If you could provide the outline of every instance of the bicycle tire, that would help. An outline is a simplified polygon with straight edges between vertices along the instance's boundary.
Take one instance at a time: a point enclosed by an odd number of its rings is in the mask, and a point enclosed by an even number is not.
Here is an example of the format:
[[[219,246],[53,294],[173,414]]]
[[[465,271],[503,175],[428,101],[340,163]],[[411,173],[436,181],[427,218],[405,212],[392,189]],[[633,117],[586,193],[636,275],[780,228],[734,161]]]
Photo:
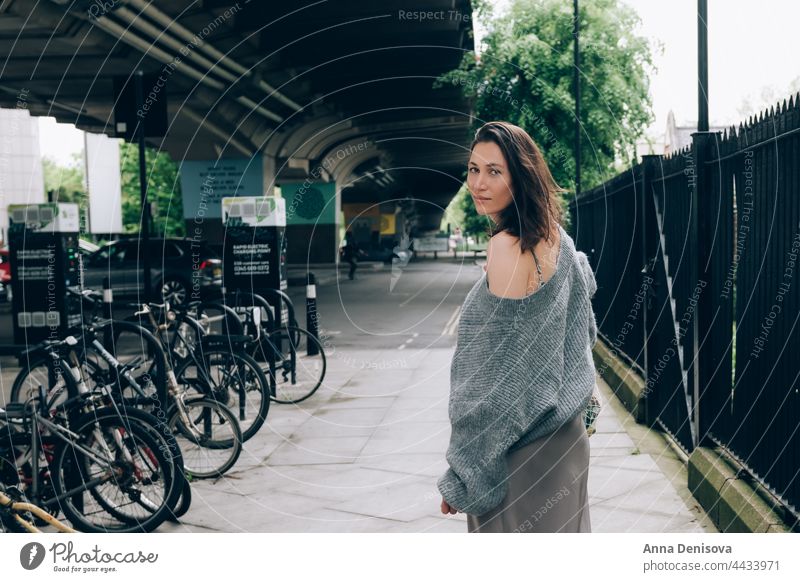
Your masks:
[[[184,479],[184,484],[182,490],[175,507],[174,507],[172,512],[168,517],[168,521],[176,521],[181,517],[187,513],[191,506],[192,499],[191,484],[188,479]]]
[[[178,442],[170,428],[168,423],[143,410],[133,407],[120,407],[118,416],[124,418],[125,422],[138,422],[140,428],[150,431],[151,436],[159,441],[159,448],[172,460],[171,467],[175,469],[173,487],[183,487],[188,486],[188,481],[183,472],[183,455]],[[130,523],[135,523],[137,517],[129,515],[110,504],[95,490],[90,491],[97,503],[116,519]],[[179,497],[171,508],[170,516],[182,515],[189,508],[183,509],[182,502]],[[114,413],[113,409],[108,408],[108,414]]]
[[[176,373],[178,383],[186,386],[227,406],[235,416],[241,428],[243,441],[247,441],[254,436],[263,425],[267,417],[270,403],[270,386],[266,376],[257,362],[247,354],[232,352],[223,348],[207,348],[197,355],[204,368],[202,371],[198,370],[198,363],[192,360],[185,362]]]
[[[176,487],[174,477],[179,470],[160,448],[157,440],[137,423],[124,423],[113,411],[101,410],[81,417],[69,428],[79,437],[75,440],[87,448],[97,446],[95,429],[100,429],[104,445],[96,450],[104,457],[103,449],[108,447],[121,453],[114,438],[109,441],[107,437],[124,435],[124,444],[133,458],[133,463],[115,457],[114,463],[118,474],[113,478],[97,485],[87,486],[85,479],[91,475],[90,460],[81,450],[69,445],[60,446],[51,469],[53,483],[62,511],[76,529],[85,532],[99,533],[110,532],[128,533],[153,531],[166,519],[181,493],[181,487]],[[100,486],[110,493],[118,490],[121,494],[119,503],[130,508],[133,503],[142,508],[141,515],[133,520],[116,518],[101,507],[101,511],[86,511],[86,504],[94,499]],[[75,486],[80,487],[78,479],[83,482],[84,491],[66,496]],[[143,496],[155,507],[154,512],[140,501]],[[110,470],[109,461],[99,464],[102,471]],[[142,491],[147,485],[154,485],[147,491]]]
[[[26,363],[14,379],[9,397],[9,402],[24,403],[30,399],[38,397],[38,386],[42,385],[45,389],[48,397],[56,391],[64,390],[69,394],[75,394],[69,390],[76,389],[75,379],[69,374],[64,374],[65,365],[62,361],[57,365],[51,356],[46,355],[35,358]]]
[[[278,403],[287,404],[299,403],[311,397],[320,387],[324,379],[327,367],[325,352],[320,341],[305,329],[293,327],[282,327],[269,334],[269,349],[274,350],[275,368],[273,377],[274,391],[271,395],[271,400]],[[316,354],[308,355],[308,346],[316,349]]]
[[[200,428],[201,435],[185,425],[181,417],[178,405],[173,406],[169,418],[169,427],[175,436],[183,456],[183,470],[190,479],[206,479],[220,477],[236,464],[242,450],[242,432],[236,417],[228,408],[216,400],[205,397],[195,397],[184,401],[187,416],[195,429]],[[214,428],[223,428],[223,434],[210,434]]]
[[[144,360],[139,367],[131,372],[132,376],[148,396],[155,399],[155,404],[166,412],[168,408],[167,387],[167,355],[164,351],[160,342],[144,325],[131,321],[110,320],[96,327],[96,334],[106,350],[112,354],[123,365],[138,360]],[[129,404],[136,402],[136,397],[122,379],[117,378],[113,369],[110,369],[111,380],[120,382],[123,395],[128,399]],[[85,341],[87,357],[94,352],[94,347]],[[96,356],[103,363],[102,357]]]

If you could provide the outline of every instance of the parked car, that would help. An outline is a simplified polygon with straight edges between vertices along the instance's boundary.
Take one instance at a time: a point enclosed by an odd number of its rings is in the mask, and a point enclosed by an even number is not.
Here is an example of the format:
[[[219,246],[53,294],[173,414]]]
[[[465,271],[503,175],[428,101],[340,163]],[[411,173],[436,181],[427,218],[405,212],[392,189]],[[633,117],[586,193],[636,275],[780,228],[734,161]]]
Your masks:
[[[166,239],[151,239],[148,249],[155,301],[167,300],[175,306],[190,300],[220,295],[222,285],[222,262],[218,254],[205,243],[187,239],[170,238]],[[124,239],[109,243],[83,258],[83,285],[87,288],[101,290],[104,278],[108,277],[115,297],[141,297],[143,290],[143,270],[142,259],[145,249],[139,239]]]
[[[9,250],[3,247],[0,251],[0,302],[12,300],[10,294],[9,296],[11,279]]]
[[[91,254],[95,252],[100,249],[100,245],[98,245],[92,242],[79,238],[78,242],[79,248],[79,252],[86,255]]]

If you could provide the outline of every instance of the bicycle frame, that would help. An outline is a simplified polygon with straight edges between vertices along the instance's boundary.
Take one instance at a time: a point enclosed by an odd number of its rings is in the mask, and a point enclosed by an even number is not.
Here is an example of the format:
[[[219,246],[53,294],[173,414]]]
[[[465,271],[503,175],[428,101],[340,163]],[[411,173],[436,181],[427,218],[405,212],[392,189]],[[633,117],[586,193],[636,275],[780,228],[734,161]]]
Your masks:
[[[40,529],[19,514],[26,513],[30,513],[40,520],[44,521],[57,530],[62,533],[77,533],[76,531],[52,516],[38,506],[25,501],[16,501],[7,495],[2,483],[0,483],[0,511],[5,511],[11,514],[18,525],[30,533],[43,533]]]

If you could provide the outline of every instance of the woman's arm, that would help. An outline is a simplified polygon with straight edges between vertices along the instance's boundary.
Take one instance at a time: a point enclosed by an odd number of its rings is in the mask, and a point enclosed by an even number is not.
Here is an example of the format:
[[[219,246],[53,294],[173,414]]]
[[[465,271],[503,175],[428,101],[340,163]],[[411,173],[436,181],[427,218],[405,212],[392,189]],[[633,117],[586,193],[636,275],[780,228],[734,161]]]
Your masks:
[[[509,448],[522,437],[522,432],[508,416],[508,410],[505,415],[487,400],[461,400],[451,412],[452,433],[446,456],[449,466],[448,470],[439,480],[437,484],[444,500],[454,509],[475,515],[482,515],[499,504],[507,494],[505,457]]]

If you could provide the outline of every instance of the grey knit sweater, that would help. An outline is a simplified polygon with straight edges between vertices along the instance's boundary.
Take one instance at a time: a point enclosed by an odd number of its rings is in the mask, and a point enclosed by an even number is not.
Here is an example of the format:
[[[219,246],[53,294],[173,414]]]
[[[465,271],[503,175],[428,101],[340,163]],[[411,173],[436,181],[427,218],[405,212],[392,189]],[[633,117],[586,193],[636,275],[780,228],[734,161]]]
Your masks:
[[[596,282],[585,254],[576,250],[572,238],[559,226],[561,243],[554,274],[538,291],[521,299],[498,297],[490,292],[485,273],[469,292],[462,307],[455,353],[451,364],[449,412],[452,432],[446,458],[451,468],[437,481],[440,493],[451,506],[465,513],[481,515],[497,506],[506,494],[506,453],[551,433],[572,419],[586,407],[595,383],[595,369],[590,348],[596,343],[596,323],[590,300],[596,289]]]

